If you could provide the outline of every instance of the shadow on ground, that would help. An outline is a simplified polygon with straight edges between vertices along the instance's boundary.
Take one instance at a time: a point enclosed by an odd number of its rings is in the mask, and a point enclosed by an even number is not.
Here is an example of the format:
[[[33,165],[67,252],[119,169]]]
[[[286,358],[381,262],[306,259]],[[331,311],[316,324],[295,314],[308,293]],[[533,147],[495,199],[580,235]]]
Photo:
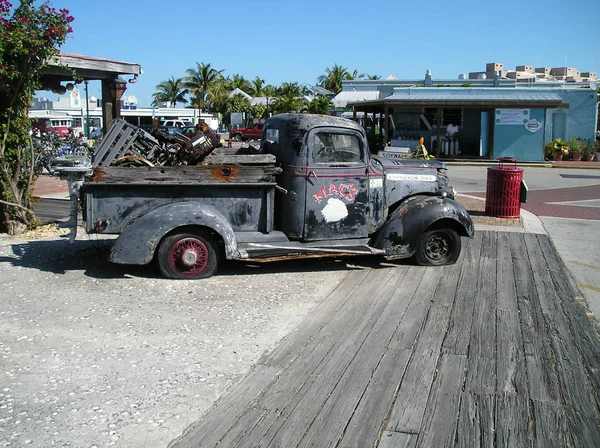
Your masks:
[[[160,278],[161,274],[154,263],[144,266],[115,264],[108,261],[112,240],[75,240],[71,245],[65,235],[65,239],[47,240],[33,240],[21,243],[11,244],[12,256],[0,256],[0,264],[7,263],[17,267],[30,268],[45,272],[50,272],[56,274],[64,274],[70,271],[83,271],[85,275],[94,278],[116,279],[132,277],[151,278]],[[234,261],[227,261],[223,263],[217,275],[249,275],[255,273],[266,274],[315,271],[334,271],[383,267],[391,263],[378,256],[358,256],[355,257],[289,260],[265,263]],[[397,260],[393,264],[404,264],[409,262],[403,260]]]

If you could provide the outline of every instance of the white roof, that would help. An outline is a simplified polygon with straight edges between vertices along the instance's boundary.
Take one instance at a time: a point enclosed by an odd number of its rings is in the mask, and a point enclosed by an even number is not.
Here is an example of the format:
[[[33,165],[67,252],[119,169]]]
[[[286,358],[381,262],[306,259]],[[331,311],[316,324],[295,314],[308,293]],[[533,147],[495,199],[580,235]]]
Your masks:
[[[230,98],[238,94],[243,96],[250,100],[252,98],[251,95],[248,94],[242,90],[238,88],[233,89],[228,95]]]
[[[346,107],[348,102],[355,102],[362,101],[375,100],[379,99],[380,92],[376,90],[348,90],[338,93],[332,100],[333,104],[337,107]]]

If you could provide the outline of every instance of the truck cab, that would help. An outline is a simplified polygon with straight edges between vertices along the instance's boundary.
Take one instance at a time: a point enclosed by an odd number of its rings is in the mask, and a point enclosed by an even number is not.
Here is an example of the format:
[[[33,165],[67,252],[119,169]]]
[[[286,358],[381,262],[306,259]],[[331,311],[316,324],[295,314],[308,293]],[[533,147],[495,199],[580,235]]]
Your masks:
[[[454,191],[448,184],[445,165],[441,162],[412,159],[390,160],[371,155],[363,128],[353,121],[337,117],[300,114],[283,114],[270,118],[264,125],[261,149],[275,156],[282,172],[278,177],[278,184],[287,192],[276,196],[275,219],[277,227],[291,239],[308,243],[317,242],[354,241],[382,251],[389,257],[412,256],[420,248],[425,252],[417,257],[422,264],[443,264],[456,260],[460,251],[460,236],[473,236],[473,225],[470,217],[461,205],[454,201]],[[436,254],[431,259],[433,246],[422,248],[421,234],[435,229],[442,229],[433,235],[438,244],[444,239],[451,240],[447,247],[442,249],[446,255]]]

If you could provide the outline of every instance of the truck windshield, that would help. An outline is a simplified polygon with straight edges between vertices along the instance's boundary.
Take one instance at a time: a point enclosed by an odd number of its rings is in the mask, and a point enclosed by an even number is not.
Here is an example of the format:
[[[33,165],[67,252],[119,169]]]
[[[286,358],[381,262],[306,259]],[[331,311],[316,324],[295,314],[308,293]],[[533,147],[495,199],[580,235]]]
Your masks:
[[[313,158],[315,163],[357,162],[362,161],[361,147],[359,139],[354,135],[324,132],[318,132],[314,138],[314,147]]]

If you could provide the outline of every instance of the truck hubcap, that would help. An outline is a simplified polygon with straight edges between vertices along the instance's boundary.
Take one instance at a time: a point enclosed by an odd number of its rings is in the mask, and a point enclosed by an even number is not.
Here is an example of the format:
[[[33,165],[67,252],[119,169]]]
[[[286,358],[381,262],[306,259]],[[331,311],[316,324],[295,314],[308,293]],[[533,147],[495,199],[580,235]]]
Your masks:
[[[170,261],[172,266],[179,271],[193,273],[203,270],[206,265],[208,258],[208,249],[202,241],[192,238],[187,238],[177,242],[172,248],[170,252]]]
[[[433,260],[438,261],[447,257],[450,249],[450,244],[447,238],[442,234],[433,234],[427,241],[426,248],[425,248],[427,257]]]

